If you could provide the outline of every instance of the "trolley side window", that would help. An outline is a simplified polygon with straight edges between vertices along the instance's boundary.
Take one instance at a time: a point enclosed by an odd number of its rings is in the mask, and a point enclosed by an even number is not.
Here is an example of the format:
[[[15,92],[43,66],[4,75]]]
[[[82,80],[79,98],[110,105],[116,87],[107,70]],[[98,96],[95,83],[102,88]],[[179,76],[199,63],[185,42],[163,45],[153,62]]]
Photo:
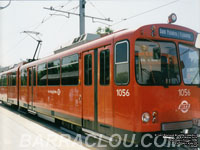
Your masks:
[[[60,85],[60,60],[53,60],[55,61],[48,62],[48,85]]]
[[[2,86],[2,76],[0,76],[0,86]]]
[[[0,86],[3,86],[3,78],[4,77],[0,76]]]
[[[32,71],[30,67],[29,72],[29,86],[33,85],[32,84]]]
[[[7,75],[8,79],[8,86],[11,86],[11,82],[10,84],[11,79],[11,75],[9,74]]]
[[[45,63],[38,65],[38,70],[37,74],[38,84],[40,86],[45,86],[47,83],[47,67],[46,63]]]
[[[11,75],[11,86],[16,86],[16,72],[13,72]]]
[[[137,40],[135,43],[135,65],[136,79],[139,84],[144,85],[176,85],[180,84],[180,76],[178,63],[176,46],[174,43],[170,42],[165,42],[149,41]]]
[[[109,50],[104,50],[100,52],[100,84],[103,85],[109,85],[110,79],[110,54]]]
[[[21,70],[21,86],[27,86],[27,71],[28,70],[25,69]]]
[[[92,85],[92,55],[90,54],[86,55],[84,57],[84,81],[85,85]]]
[[[33,85],[36,86],[36,67],[33,67]]]
[[[62,66],[61,70],[62,74],[62,85],[78,85],[79,75],[79,69],[78,54],[73,54],[75,55],[68,56],[63,58],[62,61]]]
[[[2,75],[2,86],[7,86],[7,75]]]
[[[123,41],[116,43],[115,48],[115,83],[118,85],[127,85],[129,82],[129,43],[126,39],[125,41]]]

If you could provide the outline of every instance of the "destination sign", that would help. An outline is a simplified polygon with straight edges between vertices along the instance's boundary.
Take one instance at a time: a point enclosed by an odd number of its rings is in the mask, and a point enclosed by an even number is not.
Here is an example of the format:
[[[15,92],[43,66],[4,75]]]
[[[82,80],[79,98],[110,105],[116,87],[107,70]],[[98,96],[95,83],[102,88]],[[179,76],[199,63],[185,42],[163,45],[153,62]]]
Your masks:
[[[194,37],[193,33],[179,30],[172,29],[166,28],[159,28],[159,33],[160,37],[169,38],[177,39],[181,40],[190,41],[194,41]]]

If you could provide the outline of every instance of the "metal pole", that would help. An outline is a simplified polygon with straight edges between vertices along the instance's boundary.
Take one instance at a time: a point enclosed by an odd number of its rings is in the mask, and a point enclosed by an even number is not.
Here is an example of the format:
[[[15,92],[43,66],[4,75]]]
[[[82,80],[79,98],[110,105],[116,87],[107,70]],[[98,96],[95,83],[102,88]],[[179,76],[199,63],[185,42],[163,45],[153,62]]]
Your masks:
[[[80,14],[80,35],[85,34],[85,2],[86,4],[85,0],[80,0],[79,6],[80,4],[79,8],[80,6],[79,10]]]
[[[35,57],[40,44],[42,41],[41,40],[37,40],[38,43],[33,57],[33,60],[35,60]]]

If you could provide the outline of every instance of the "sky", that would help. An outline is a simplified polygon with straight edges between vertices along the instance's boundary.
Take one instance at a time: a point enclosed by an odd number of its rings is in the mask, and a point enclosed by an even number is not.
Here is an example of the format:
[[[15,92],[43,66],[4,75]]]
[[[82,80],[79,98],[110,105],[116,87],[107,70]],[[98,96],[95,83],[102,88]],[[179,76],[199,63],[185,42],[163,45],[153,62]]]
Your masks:
[[[74,38],[79,36],[79,16],[70,15],[70,19],[65,16],[61,16],[49,15],[57,13],[42,8],[45,7],[51,7],[65,11],[71,11],[69,12],[79,13],[79,0],[64,0],[60,1],[46,0],[42,1],[38,0],[27,1],[23,0],[12,0],[11,5],[8,7],[0,11],[0,65],[5,66],[12,65],[26,59],[33,57],[37,45],[36,41],[22,31],[32,31],[41,33],[38,37],[43,41],[39,56],[41,58],[53,54],[53,51],[63,44],[67,43]],[[112,25],[109,27],[115,31],[123,29],[136,29],[141,26],[144,25],[156,23],[167,23],[168,16],[172,13],[176,13],[177,17],[177,21],[175,24],[190,28],[200,33],[200,0],[86,0],[86,7],[85,11],[86,15],[103,18],[110,18],[114,22],[109,22],[94,20],[94,22],[90,19],[86,17],[86,33],[95,33],[98,27],[104,28],[105,26]],[[0,6],[6,5],[7,1],[0,1]]]

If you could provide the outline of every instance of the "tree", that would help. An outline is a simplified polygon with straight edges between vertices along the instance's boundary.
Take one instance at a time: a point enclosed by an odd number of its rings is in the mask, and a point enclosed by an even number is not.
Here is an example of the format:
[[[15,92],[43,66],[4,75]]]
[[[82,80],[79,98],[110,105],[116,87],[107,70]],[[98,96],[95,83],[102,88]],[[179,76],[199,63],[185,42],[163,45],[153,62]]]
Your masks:
[[[111,27],[106,27],[104,28],[98,27],[98,30],[97,28],[96,33],[100,35],[101,36],[105,36],[113,33],[113,30],[109,28]]]

